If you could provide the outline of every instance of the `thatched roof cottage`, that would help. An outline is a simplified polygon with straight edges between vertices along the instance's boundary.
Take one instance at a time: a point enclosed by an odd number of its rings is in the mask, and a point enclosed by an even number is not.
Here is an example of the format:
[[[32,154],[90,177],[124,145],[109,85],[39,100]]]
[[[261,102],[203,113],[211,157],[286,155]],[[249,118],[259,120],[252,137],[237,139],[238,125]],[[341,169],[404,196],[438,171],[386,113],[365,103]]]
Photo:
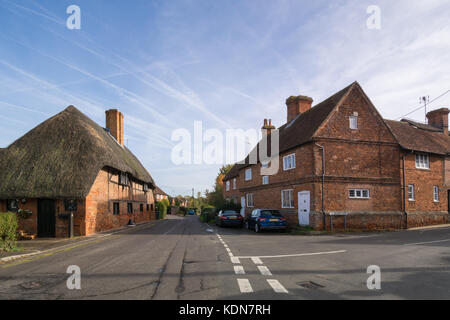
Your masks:
[[[138,222],[154,219],[154,182],[151,176],[141,163],[123,143],[123,114],[115,109],[106,111],[106,128],[101,127],[73,106],[70,106],[63,111],[40,124],[6,148],[0,150],[0,211],[16,211],[26,209],[32,212],[31,217],[20,220],[20,227],[29,233],[35,233],[42,237],[66,236],[68,232],[68,221],[63,215],[74,209],[74,235],[88,235],[93,233],[123,226],[131,219]]]

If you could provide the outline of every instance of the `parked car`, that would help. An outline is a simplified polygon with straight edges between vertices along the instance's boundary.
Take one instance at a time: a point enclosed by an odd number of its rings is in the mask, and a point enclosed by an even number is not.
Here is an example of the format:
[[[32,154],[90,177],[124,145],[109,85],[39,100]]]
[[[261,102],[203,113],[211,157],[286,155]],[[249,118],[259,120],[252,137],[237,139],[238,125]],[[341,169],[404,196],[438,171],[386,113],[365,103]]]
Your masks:
[[[285,218],[281,214],[278,210],[274,209],[256,209],[252,211],[251,216],[246,220],[245,225],[247,229],[252,229],[257,233],[263,230],[287,230],[287,222]]]
[[[243,227],[243,223],[244,219],[243,218],[237,211],[233,210],[221,210],[216,217],[215,224],[221,227],[228,226],[230,226]]]
[[[187,214],[190,215],[196,215],[196,213],[194,209],[190,209],[190,211],[189,209]]]

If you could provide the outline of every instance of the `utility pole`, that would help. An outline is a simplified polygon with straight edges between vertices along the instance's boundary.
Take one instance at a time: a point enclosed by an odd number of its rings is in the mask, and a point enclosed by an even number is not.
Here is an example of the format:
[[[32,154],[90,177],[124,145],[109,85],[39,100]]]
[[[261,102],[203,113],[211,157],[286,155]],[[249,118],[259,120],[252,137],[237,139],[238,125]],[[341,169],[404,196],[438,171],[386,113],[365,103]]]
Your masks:
[[[425,112],[425,122],[427,122],[427,116],[426,118],[427,110],[427,104],[428,104],[430,100],[429,101],[429,96],[427,95],[428,96],[423,96],[419,98],[421,104],[424,104]]]
[[[193,208],[195,205],[194,200],[195,202],[194,197],[194,188],[192,188],[192,204]]]

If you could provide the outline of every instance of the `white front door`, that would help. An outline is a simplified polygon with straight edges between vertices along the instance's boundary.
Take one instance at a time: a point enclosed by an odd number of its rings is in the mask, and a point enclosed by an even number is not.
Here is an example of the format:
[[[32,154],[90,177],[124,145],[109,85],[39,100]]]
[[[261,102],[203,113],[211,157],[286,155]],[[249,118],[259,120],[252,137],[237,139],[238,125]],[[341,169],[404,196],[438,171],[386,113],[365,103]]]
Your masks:
[[[310,191],[303,191],[298,193],[298,215],[299,225],[309,225],[310,204]]]
[[[240,213],[242,217],[245,217],[245,197],[241,197],[241,209]]]

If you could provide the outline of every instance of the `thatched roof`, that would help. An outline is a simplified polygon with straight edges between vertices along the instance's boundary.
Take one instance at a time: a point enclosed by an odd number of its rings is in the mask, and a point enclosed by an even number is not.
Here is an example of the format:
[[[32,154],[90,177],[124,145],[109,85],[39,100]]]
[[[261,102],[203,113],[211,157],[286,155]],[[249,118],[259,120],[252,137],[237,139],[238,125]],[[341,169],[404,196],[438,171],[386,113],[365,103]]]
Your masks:
[[[7,148],[0,151],[0,198],[84,198],[89,192],[100,170],[106,167],[129,173],[134,178],[149,185],[153,189],[154,182],[151,176],[134,155],[126,147],[122,147],[108,132],[73,106],[69,106],[65,110],[45,121],[30,131]]]

